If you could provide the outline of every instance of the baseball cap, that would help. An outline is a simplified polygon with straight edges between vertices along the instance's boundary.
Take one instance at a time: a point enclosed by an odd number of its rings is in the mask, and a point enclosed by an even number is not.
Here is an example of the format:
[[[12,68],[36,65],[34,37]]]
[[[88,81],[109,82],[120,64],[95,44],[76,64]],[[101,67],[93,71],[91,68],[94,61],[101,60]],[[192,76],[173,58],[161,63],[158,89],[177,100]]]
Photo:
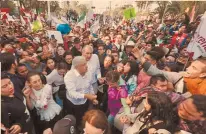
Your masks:
[[[128,47],[134,47],[135,45],[136,44],[132,41],[128,41],[127,45],[125,46]]]
[[[76,120],[74,116],[72,115],[68,115],[66,116],[62,119],[57,122],[56,123],[53,130],[53,134],[76,134],[75,126],[76,124]]]

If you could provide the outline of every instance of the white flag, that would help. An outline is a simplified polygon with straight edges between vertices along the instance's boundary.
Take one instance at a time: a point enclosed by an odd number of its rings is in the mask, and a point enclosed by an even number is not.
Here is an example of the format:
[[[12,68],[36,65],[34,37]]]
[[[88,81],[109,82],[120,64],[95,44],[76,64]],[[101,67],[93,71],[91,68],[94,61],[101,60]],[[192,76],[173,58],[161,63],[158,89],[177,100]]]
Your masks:
[[[98,20],[96,21],[95,21],[93,25],[90,27],[90,32],[93,33],[97,33],[97,31],[98,31],[100,27],[99,20]]]
[[[94,20],[94,14],[93,10],[89,10],[86,16],[86,21],[88,22],[92,22],[90,21]]]
[[[58,17],[51,16],[51,19],[54,24],[55,22],[55,25],[60,24],[65,24],[65,22],[64,22],[60,19],[56,18]]]
[[[189,44],[187,50],[190,54],[190,55],[194,60],[201,56],[206,57],[206,11],[205,14],[201,17],[201,21],[197,29],[196,30],[196,31],[193,38],[192,39]]]
[[[86,22],[84,18],[83,20],[82,20],[76,24],[78,25],[76,26],[80,26],[81,28],[85,28],[85,24]]]
[[[61,18],[61,22],[62,21],[65,23],[69,24],[68,20],[66,19],[67,18],[62,16]]]
[[[8,13],[6,14],[7,16],[8,21],[15,21],[12,16],[11,17]]]
[[[22,25],[26,25],[26,23],[22,16],[20,16],[20,18]]]

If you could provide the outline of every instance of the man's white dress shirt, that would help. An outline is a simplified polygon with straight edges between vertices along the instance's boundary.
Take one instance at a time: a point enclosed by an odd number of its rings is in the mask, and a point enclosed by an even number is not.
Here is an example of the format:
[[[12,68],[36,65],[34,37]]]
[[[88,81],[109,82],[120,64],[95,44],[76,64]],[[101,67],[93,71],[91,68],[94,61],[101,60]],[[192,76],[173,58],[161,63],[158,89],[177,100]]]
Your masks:
[[[84,104],[87,100],[88,99],[84,98],[84,94],[94,94],[93,88],[92,85],[92,81],[91,74],[88,72],[83,76],[79,74],[79,72],[75,69],[73,68],[65,75],[64,80],[66,87],[67,90],[66,95],[67,99],[71,101],[74,105],[80,105]]]
[[[92,84],[96,83],[98,78],[102,78],[101,77],[100,65],[98,56],[96,54],[92,54],[92,55],[91,59],[87,62],[88,68],[88,72],[91,73],[92,77]]]

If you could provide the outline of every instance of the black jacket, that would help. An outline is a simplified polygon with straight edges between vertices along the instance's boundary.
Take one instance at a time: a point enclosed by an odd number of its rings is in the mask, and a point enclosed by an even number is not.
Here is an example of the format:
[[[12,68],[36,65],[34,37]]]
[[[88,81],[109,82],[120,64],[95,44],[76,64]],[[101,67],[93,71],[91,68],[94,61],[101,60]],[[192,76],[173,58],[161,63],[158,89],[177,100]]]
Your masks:
[[[30,118],[29,114],[25,113],[26,109],[26,105],[23,102],[23,98],[22,100],[21,96],[16,95],[13,97],[9,97],[1,96],[1,123],[7,128],[9,128],[14,125],[20,125],[22,129],[22,132],[24,132],[24,127],[29,120]]]

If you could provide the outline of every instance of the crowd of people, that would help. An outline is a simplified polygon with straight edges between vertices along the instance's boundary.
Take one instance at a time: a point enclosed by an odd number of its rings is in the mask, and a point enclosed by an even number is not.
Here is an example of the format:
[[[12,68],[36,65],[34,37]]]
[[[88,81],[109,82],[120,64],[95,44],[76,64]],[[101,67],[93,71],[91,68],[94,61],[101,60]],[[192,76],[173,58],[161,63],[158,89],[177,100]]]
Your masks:
[[[69,24],[73,30],[68,34],[62,35],[64,43],[60,45],[53,35],[50,39],[46,34],[46,30],[54,30],[54,28],[44,24],[44,29],[36,32],[30,32],[28,27],[15,22],[3,25],[0,39],[1,85],[1,132],[13,134],[25,133],[32,134],[115,134],[121,133],[126,134],[172,134],[177,133],[206,134],[206,60],[203,56],[195,60],[191,60],[191,56],[187,51],[187,47],[200,21],[200,17],[190,24],[187,14],[183,14],[178,19],[164,19],[163,23],[158,19],[152,17],[148,20],[144,20],[139,22],[122,20],[116,27],[106,24],[102,25],[97,33],[92,33],[87,29],[81,27],[73,23]]]

